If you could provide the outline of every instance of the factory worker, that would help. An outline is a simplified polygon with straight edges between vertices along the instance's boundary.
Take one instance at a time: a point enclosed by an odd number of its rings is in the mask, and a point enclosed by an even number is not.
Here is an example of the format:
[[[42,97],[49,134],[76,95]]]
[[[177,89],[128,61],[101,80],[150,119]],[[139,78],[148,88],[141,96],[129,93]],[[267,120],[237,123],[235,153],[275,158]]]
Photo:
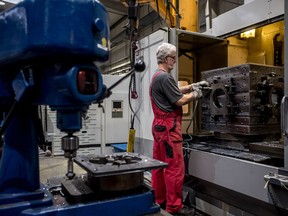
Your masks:
[[[208,82],[204,81],[185,86],[179,88],[176,82],[170,73],[173,68],[177,58],[176,53],[176,48],[174,45],[167,43],[163,43],[157,48],[156,55],[158,67],[151,81],[150,88],[150,96],[154,117],[152,127],[152,131],[154,139],[153,154],[153,158],[164,162],[168,163],[168,168],[152,170],[152,186],[155,191],[156,202],[169,213],[175,215],[194,215],[194,209],[188,208],[182,204],[182,190],[184,179],[184,162],[182,144],[182,133],[181,129],[182,113],[182,106],[194,100],[200,99],[202,96],[201,86],[208,86]]]

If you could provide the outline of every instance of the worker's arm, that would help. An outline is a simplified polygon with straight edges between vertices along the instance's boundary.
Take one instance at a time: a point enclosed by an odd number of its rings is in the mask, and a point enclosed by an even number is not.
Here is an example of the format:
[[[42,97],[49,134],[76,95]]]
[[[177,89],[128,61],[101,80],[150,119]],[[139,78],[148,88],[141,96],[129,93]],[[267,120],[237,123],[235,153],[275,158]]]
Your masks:
[[[178,106],[182,106],[189,103],[190,102],[194,100],[196,100],[202,97],[202,95],[203,95],[201,90],[198,89],[198,90],[190,92],[190,93],[182,95],[184,96],[178,100],[175,104]]]
[[[183,86],[179,88],[182,94],[186,94],[191,92],[196,89],[201,89],[203,87],[210,86],[210,84],[206,81],[202,80],[204,81],[196,82],[198,83],[193,83],[189,85]]]
[[[182,94],[186,94],[191,92],[192,90],[192,84],[188,85],[179,87],[180,90]]]

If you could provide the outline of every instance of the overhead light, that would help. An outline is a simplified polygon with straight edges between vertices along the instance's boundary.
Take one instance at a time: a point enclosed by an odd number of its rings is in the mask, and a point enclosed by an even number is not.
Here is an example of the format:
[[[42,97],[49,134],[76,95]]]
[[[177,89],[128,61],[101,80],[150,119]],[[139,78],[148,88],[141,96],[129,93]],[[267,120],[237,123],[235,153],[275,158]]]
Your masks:
[[[255,29],[254,29],[247,31],[240,34],[240,38],[255,38]]]
[[[6,5],[5,4],[5,2],[0,1],[0,6]]]
[[[4,0],[4,1],[9,3],[16,4],[20,2],[21,1],[23,0]]]

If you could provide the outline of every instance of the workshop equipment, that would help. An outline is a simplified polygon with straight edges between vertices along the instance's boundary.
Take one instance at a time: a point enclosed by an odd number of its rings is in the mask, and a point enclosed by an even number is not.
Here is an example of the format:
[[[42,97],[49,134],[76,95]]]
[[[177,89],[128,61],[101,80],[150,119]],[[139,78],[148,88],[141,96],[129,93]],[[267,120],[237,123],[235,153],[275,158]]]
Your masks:
[[[216,69],[202,72],[202,78],[211,84],[211,90],[204,92],[204,96],[202,102],[202,128],[213,131],[222,139],[229,139],[237,137],[236,141],[243,137],[246,139],[260,141],[272,136],[280,135],[280,108],[281,100],[284,94],[284,68],[282,67],[261,65],[257,64],[244,64],[236,66]]]
[[[189,177],[186,182],[188,187],[196,191],[197,203],[196,207],[213,216],[217,210],[223,214],[231,214],[235,215],[248,214],[273,216],[287,214],[287,190],[283,187],[279,187],[280,193],[273,187],[270,191],[264,187],[266,183],[264,176],[271,172],[281,174],[279,167],[287,166],[287,146],[277,142],[281,133],[279,119],[286,121],[285,115],[279,115],[279,97],[273,89],[269,94],[276,104],[264,101],[270,87],[272,89],[287,82],[282,67],[283,74],[279,81],[273,76],[269,82],[268,70],[274,72],[273,61],[273,36],[278,33],[283,36],[284,30],[288,29],[284,22],[284,1],[273,1],[273,9],[269,1],[265,6],[263,1],[255,0],[236,7],[232,10],[213,16],[212,12],[215,7],[208,3],[203,8],[202,15],[208,11],[210,19],[203,18],[203,25],[200,32],[195,33],[178,29],[168,28],[155,31],[139,40],[142,56],[150,60],[147,71],[137,84],[141,86],[141,93],[138,98],[143,98],[135,126],[136,130],[142,130],[137,136],[136,150],[149,155],[153,146],[153,138],[150,125],[153,119],[151,108],[148,98],[149,86],[157,60],[150,56],[162,42],[172,43],[177,47],[178,59],[171,74],[178,81],[187,81],[194,82],[203,80],[201,74],[211,69],[210,80],[219,77],[218,87],[224,90],[216,92],[214,100],[219,103],[213,104],[213,94],[209,93],[209,99],[204,96],[216,88],[217,84],[212,83],[212,89],[203,90],[204,97],[199,101],[200,108],[197,112],[192,133],[193,140],[184,132],[192,113],[183,114],[182,129],[184,140],[188,139],[189,143],[184,145]],[[256,27],[256,37],[247,39],[240,38],[240,33]],[[248,78],[253,76],[260,80],[256,81],[256,85],[249,86]],[[257,71],[255,75],[246,73],[240,68],[245,68]],[[201,107],[205,99],[209,106],[211,107]],[[255,109],[254,104],[258,105],[259,112],[249,111]],[[234,111],[236,117],[230,121],[229,117]],[[279,215],[278,209],[286,209],[285,213]],[[204,111],[207,118],[205,122],[201,121]],[[272,115],[268,110],[267,115],[263,114],[264,109],[272,110]],[[213,122],[215,116],[219,115],[219,122]],[[266,11],[262,9],[266,7],[270,9],[268,17]],[[240,103],[239,107],[241,112],[237,114],[237,103]],[[258,91],[262,98],[253,96]],[[262,63],[262,69],[253,66]],[[232,84],[233,79],[236,87],[235,92]],[[276,22],[269,22],[272,16]],[[248,17],[249,13],[258,16]],[[284,109],[283,113],[287,113],[288,109]],[[230,88],[226,90],[225,83]],[[233,101],[233,91],[236,95]],[[240,91],[243,84],[244,91]],[[260,79],[263,71],[263,80]],[[217,7],[224,6],[219,3]],[[267,76],[268,83],[264,81]],[[264,122],[268,121],[266,128]],[[234,121],[241,118],[242,121]],[[249,63],[253,63],[250,68]],[[261,119],[265,120],[262,124]]]
[[[111,155],[76,159],[76,163],[82,166],[88,173],[84,176],[76,176],[73,170],[73,161],[78,149],[80,140],[74,134],[82,128],[82,116],[93,102],[100,102],[110,94],[111,86],[108,90],[103,84],[101,74],[94,61],[106,61],[109,56],[109,30],[107,13],[100,1],[90,0],[48,0],[44,1],[24,0],[12,8],[0,14],[0,40],[2,45],[0,49],[0,103],[6,117],[3,124],[4,129],[4,137],[3,152],[0,165],[0,215],[88,215],[92,212],[98,215],[127,215],[142,215],[158,212],[161,208],[154,203],[153,191],[142,183],[143,172],[150,169],[165,167],[166,164],[138,155]],[[62,137],[62,148],[65,156],[68,160],[67,174],[59,184],[40,185],[39,176],[39,162],[38,155],[39,135],[36,128],[35,114],[38,105],[49,105],[51,109],[57,111],[57,127],[68,135]],[[116,175],[119,177],[128,175],[137,176],[139,184],[132,188],[124,188],[124,192],[118,190],[113,196],[106,197],[99,197],[99,191],[89,185],[89,179],[101,183],[98,174],[108,180]],[[70,199],[72,184],[78,180],[82,181],[73,186],[84,189],[79,191],[75,199]],[[100,159],[101,165],[95,169],[95,164]],[[111,170],[104,168],[106,164]],[[113,157],[115,162],[110,162]],[[57,202],[61,198],[61,203]]]

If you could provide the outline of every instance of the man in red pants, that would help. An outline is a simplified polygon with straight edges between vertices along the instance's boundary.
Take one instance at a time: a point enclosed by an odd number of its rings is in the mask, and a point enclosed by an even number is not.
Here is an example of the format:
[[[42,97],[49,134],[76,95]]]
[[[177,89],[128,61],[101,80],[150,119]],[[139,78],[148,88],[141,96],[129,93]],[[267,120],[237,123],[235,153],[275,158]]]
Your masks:
[[[205,81],[185,86],[179,88],[176,82],[170,73],[173,68],[176,61],[176,48],[174,45],[167,43],[163,43],[158,48],[156,54],[158,67],[152,79],[150,86],[150,96],[152,107],[154,114],[154,118],[152,126],[152,131],[154,139],[153,158],[164,162],[168,163],[168,168],[152,170],[152,186],[155,192],[156,202],[161,205],[166,205],[166,211],[174,215],[194,215],[194,209],[186,207],[182,204],[182,190],[184,179],[184,162],[182,144],[182,133],[181,129],[182,113],[182,106],[194,100],[196,100],[202,97],[202,92],[198,86],[206,86],[209,84]]]

